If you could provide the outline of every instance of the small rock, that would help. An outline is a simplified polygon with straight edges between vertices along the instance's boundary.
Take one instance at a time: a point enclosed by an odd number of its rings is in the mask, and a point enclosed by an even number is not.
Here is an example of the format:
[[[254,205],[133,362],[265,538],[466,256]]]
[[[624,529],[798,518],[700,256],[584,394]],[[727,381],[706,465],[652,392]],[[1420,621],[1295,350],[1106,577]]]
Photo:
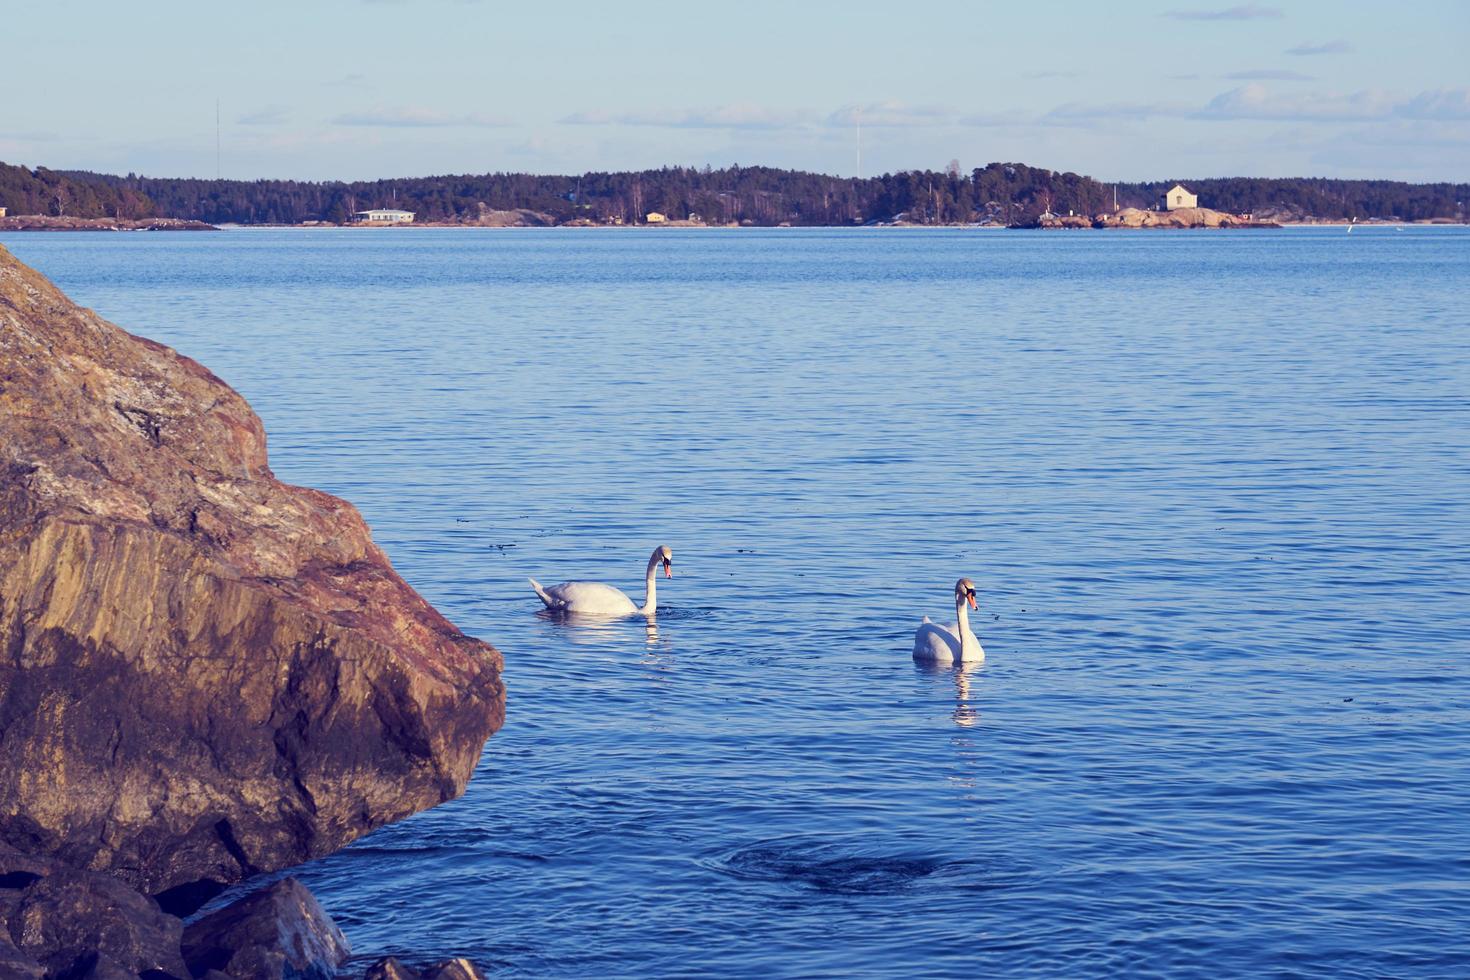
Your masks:
[[[388,956],[378,960],[371,964],[364,975],[363,980],[422,980],[420,973],[404,964],[395,957]]]
[[[347,939],[305,886],[294,879],[283,879],[198,920],[184,931],[184,960],[195,974],[218,969],[231,976],[262,980],[328,980],[337,975],[337,965],[350,954]]]
[[[304,885],[289,876],[189,925],[183,932],[183,958],[196,975],[212,968],[235,977],[265,980],[333,980],[337,967],[350,953],[347,941]]]
[[[423,980],[486,980],[485,974],[469,960],[464,958],[455,958],[431,965],[423,974]]]
[[[132,978],[153,970],[166,976],[187,977],[189,973],[178,950],[183,927],[179,920],[162,912],[156,902],[106,874],[59,869],[25,887],[11,908],[7,925],[17,948],[41,963],[50,975],[113,977],[112,964]]]

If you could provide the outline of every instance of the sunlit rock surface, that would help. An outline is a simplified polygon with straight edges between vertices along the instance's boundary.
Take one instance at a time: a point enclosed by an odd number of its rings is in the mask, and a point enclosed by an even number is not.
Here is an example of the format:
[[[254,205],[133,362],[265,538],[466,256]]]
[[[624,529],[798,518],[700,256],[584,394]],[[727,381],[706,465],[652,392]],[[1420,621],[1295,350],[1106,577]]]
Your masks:
[[[199,364],[161,345],[130,335],[71,301],[0,247],[0,841],[86,869],[108,871],[174,907],[188,907],[217,885],[327,854],[368,831],[461,794],[486,740],[504,720],[500,655],[491,646],[462,634],[395,574],[355,508],[325,493],[283,484],[270,474],[262,424],[240,396]]]

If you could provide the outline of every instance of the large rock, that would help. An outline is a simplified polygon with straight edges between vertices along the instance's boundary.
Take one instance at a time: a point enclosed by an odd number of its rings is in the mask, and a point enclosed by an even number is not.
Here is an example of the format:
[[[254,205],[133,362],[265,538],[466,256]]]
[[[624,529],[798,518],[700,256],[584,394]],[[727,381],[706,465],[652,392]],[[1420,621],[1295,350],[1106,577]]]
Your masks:
[[[196,976],[214,968],[227,975],[254,980],[333,980],[337,966],[351,954],[347,941],[308,890],[294,878],[286,878],[193,922],[184,932],[182,944],[184,959]]]
[[[220,884],[327,854],[375,827],[438,804],[462,792],[486,739],[504,719],[499,653],[455,629],[394,573],[354,507],[327,494],[279,483],[268,469],[263,425],[241,397],[202,366],[161,345],[128,334],[72,302],[0,247],[0,841],[83,868],[111,872],[180,911],[197,904]]]
[[[157,903],[109,875],[65,869],[54,871],[24,888],[9,907],[6,926],[15,947],[44,966],[49,976],[112,975],[120,971],[132,977],[150,971],[178,978],[189,977],[180,949],[182,926],[178,919],[161,911]]]

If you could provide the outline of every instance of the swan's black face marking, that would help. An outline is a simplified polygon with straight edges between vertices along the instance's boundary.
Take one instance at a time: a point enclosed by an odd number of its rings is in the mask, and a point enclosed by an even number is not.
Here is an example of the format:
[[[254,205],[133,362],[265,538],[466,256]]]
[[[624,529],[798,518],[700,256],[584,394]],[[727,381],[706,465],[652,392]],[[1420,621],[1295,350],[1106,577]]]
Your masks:
[[[672,578],[672,561],[669,559],[663,559],[663,566],[666,578]]]

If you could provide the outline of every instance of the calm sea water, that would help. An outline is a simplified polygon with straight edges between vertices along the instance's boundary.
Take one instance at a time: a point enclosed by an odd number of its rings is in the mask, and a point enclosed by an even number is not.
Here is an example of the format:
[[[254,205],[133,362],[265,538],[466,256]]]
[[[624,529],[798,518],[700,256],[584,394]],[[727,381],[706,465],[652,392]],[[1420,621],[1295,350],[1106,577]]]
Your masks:
[[[1465,977],[1470,970],[1470,236],[1462,228],[1145,234],[942,231],[234,231],[211,235],[6,235],[5,245],[113,321],[193,355],[242,391],[266,421],[277,475],[342,495],[360,506],[398,570],[457,624],[505,650],[510,712],[464,798],[394,826],[299,872],[363,954],[469,955],[504,976],[1079,977],[1127,975]],[[640,597],[644,561],[658,543],[674,549],[676,579],[661,583],[659,621],[586,626],[543,619],[525,579],[601,578]],[[952,617],[952,585],[963,574],[979,583],[985,665],[965,671],[917,669],[909,649],[920,616]]]

